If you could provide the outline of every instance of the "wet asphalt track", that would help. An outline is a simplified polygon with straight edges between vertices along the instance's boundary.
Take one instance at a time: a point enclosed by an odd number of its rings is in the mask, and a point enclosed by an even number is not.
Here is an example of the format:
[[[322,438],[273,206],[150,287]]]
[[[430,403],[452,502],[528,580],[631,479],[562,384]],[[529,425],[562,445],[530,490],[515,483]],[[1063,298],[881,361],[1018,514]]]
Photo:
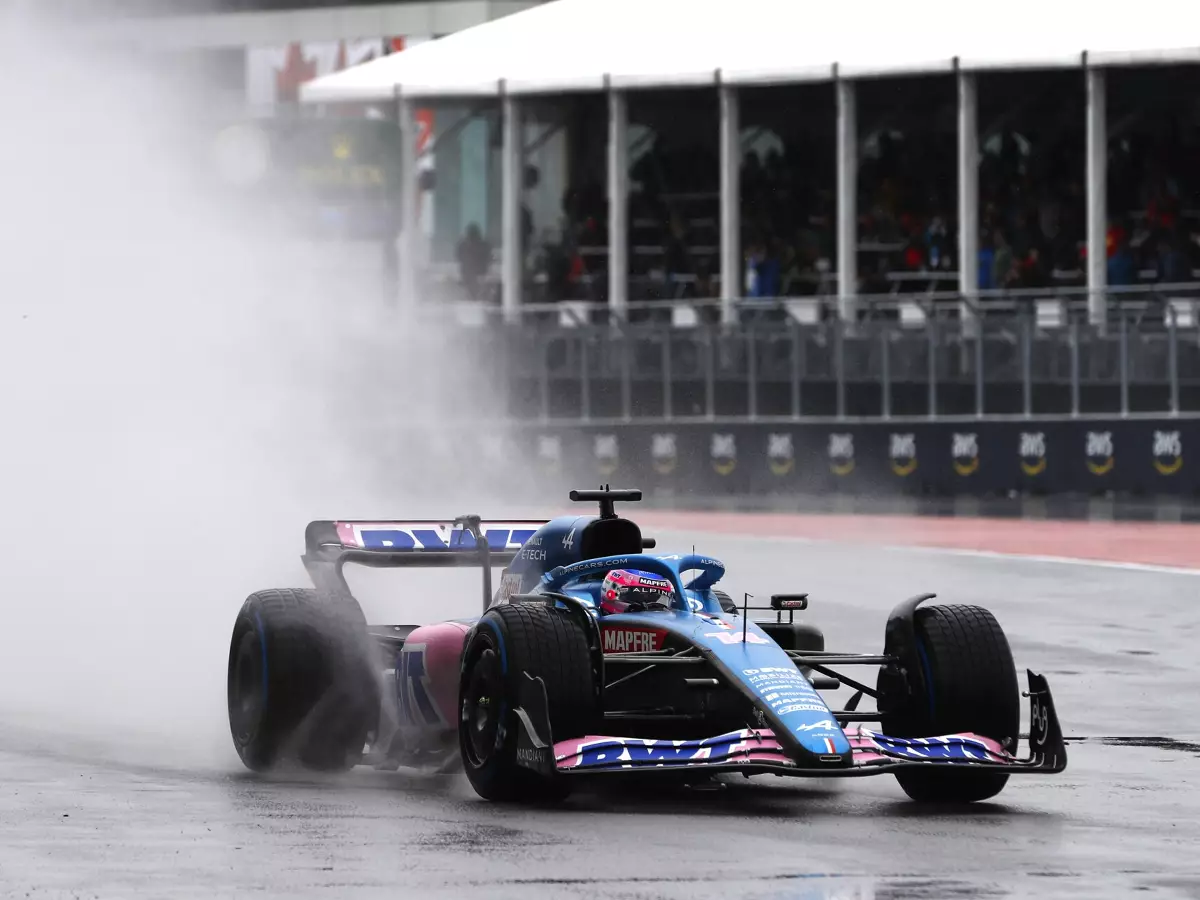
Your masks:
[[[808,590],[831,649],[877,650],[886,613],[898,599],[927,589],[944,600],[989,604],[1007,630],[1019,665],[1048,675],[1067,735],[1088,738],[1071,744],[1066,774],[1013,780],[997,802],[959,811],[920,811],[907,803],[891,776],[827,783],[772,778],[738,779],[718,791],[635,791],[576,797],[559,810],[516,810],[478,802],[463,779],[359,771],[332,782],[264,781],[239,772],[110,763],[81,747],[46,752],[28,732],[0,733],[0,897],[293,897],[734,898],[827,898],[1200,897],[1200,690],[1198,577],[899,550],[872,553],[856,547],[717,538],[703,543],[728,563],[731,591]]]

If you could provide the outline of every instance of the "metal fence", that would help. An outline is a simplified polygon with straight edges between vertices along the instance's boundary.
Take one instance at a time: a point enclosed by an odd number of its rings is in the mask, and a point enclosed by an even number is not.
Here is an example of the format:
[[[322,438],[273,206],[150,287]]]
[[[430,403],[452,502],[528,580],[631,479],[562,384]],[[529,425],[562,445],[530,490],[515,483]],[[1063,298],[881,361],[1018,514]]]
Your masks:
[[[887,420],[900,418],[1183,415],[1200,412],[1200,329],[1197,318],[1200,283],[1107,291],[1109,315],[1104,323],[1089,322],[1087,291],[1036,291],[983,294],[967,299],[953,293],[859,298],[857,316],[848,321],[838,316],[836,297],[738,301],[736,323],[721,324],[718,301],[677,301],[631,304],[621,313],[601,304],[566,303],[524,306],[519,322],[502,322],[498,309],[481,305],[442,307],[439,314],[456,320],[455,340],[479,360],[493,385],[505,385],[505,417],[549,423],[658,421]]]

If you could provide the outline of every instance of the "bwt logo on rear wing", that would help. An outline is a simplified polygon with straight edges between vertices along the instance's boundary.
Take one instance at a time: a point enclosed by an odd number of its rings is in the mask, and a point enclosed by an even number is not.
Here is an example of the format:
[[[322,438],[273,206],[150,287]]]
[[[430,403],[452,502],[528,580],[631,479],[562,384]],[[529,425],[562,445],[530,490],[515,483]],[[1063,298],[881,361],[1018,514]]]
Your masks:
[[[481,565],[483,572],[482,597],[485,610],[492,599],[491,567],[508,565],[527,541],[545,524],[545,520],[484,521],[475,516],[465,516],[455,520],[321,520],[310,522],[305,531],[305,553],[302,560],[316,588],[340,595],[353,595],[341,571],[346,563],[385,568],[459,567]],[[477,545],[473,531],[476,527],[485,544]]]
[[[427,520],[403,521],[340,521],[332,523],[339,543],[344,549],[391,552],[451,552],[455,551],[476,552],[475,537],[467,530],[451,521]],[[491,551],[518,551],[545,521],[486,521],[480,523],[480,530]]]

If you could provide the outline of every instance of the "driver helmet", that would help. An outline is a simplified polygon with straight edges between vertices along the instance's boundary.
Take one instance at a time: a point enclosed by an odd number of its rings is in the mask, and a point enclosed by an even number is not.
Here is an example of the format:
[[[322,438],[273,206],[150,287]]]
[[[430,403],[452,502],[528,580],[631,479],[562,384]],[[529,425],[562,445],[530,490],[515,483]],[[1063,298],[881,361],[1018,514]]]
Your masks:
[[[608,572],[602,583],[600,605],[603,613],[616,613],[659,608],[668,610],[672,605],[674,590],[669,580],[644,571],[629,569],[617,569]]]

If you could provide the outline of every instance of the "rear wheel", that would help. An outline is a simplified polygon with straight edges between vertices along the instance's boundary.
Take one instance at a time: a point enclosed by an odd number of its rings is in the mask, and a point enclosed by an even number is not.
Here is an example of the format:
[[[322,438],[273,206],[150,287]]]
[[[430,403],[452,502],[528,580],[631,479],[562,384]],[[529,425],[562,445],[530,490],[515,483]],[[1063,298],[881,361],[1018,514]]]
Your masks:
[[[318,771],[342,771],[359,763],[370,732],[377,727],[380,704],[380,687],[362,612],[353,599],[325,597],[312,590],[267,590],[250,595],[235,620],[229,655],[227,694],[229,721],[235,747],[246,767],[259,772],[290,763]]]
[[[884,733],[898,737],[923,737],[970,732],[993,739],[1009,747],[1015,747],[1019,730],[1020,703],[1017,676],[1011,650],[1001,627],[991,612],[978,606],[950,605],[917,609],[914,618],[916,642],[915,659],[904,661],[907,668],[920,674],[920,678],[909,677],[910,692],[895,669],[882,669],[879,678],[879,705]],[[989,799],[1003,790],[1009,774],[992,771],[962,771],[939,767],[935,769],[901,769],[896,772],[897,781],[910,798],[923,802],[965,803]]]
[[[475,791],[485,799],[498,801],[562,799],[568,791],[562,778],[546,776],[517,763],[519,729],[525,727],[516,714],[526,673],[544,682],[551,735],[539,736],[550,743],[587,735],[598,721],[598,701],[587,638],[582,628],[565,611],[535,605],[500,605],[490,609],[471,632],[464,655],[459,704],[459,734],[464,770]]]

